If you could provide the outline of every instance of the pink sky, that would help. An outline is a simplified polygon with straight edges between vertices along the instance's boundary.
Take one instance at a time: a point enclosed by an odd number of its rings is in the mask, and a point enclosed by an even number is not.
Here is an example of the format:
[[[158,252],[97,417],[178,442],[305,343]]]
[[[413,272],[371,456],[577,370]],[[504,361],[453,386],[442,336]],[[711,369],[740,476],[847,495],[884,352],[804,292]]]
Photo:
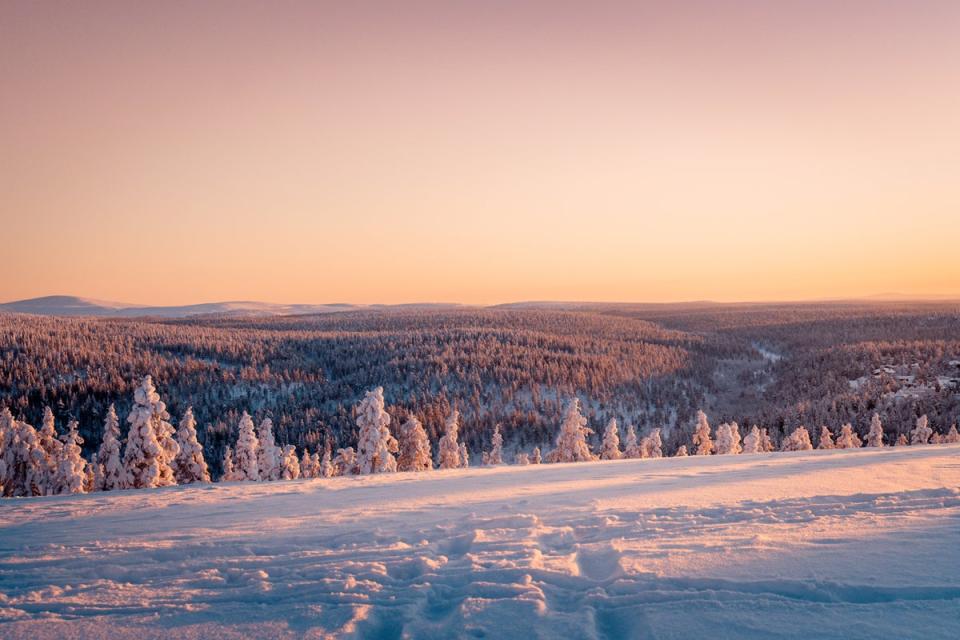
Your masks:
[[[0,214],[5,243],[0,301],[64,292],[149,305],[241,298],[286,302],[495,302],[525,299],[632,300],[747,300],[851,296],[893,291],[917,295],[960,294],[960,2],[821,2],[578,3],[554,2],[215,3],[4,2],[0,7]]]

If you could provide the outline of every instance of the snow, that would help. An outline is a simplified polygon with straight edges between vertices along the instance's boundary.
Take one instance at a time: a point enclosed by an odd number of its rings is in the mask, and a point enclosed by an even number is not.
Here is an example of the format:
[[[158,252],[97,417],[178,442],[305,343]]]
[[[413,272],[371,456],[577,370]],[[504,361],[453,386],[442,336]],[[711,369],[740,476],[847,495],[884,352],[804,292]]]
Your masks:
[[[0,501],[0,638],[324,638],[328,637],[413,638],[481,637],[496,638],[957,638],[960,631],[960,444],[495,467],[264,483],[244,482]]]

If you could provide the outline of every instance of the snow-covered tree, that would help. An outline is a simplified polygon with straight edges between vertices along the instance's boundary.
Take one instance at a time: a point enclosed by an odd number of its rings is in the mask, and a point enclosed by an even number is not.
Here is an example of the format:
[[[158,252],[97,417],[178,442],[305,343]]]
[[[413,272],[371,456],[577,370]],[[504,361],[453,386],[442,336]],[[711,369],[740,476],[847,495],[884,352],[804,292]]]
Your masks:
[[[469,452],[465,443],[460,441],[459,448],[460,452],[461,468],[468,468],[470,464]]]
[[[675,454],[675,457],[684,457],[688,456],[688,451],[686,445],[680,445],[677,450]]]
[[[915,427],[910,434],[910,445],[919,445],[928,444],[933,431],[928,424],[928,419],[926,415],[924,415],[917,419]]]
[[[130,427],[123,459],[126,476],[124,486],[131,488],[150,488],[173,485],[176,483],[168,455],[169,451],[161,447],[160,439],[165,438],[168,431],[172,431],[165,405],[153,385],[151,376],[147,375],[134,393],[134,404],[127,419]]]
[[[41,448],[44,452],[45,456],[44,471],[49,479],[42,484],[49,487],[49,491],[55,491],[53,479],[57,472],[57,466],[63,444],[59,438],[55,426],[55,418],[49,406],[45,406],[41,427],[37,434]]]
[[[459,422],[459,410],[453,409],[446,420],[445,427],[445,433],[440,439],[438,445],[438,468],[443,469],[453,469],[463,467],[463,461],[461,457],[461,448],[458,440]]]
[[[338,476],[353,475],[358,473],[356,453],[352,447],[339,448],[333,462],[334,475]]]
[[[272,481],[281,479],[282,473],[282,449],[278,447],[272,430],[273,424],[271,418],[264,418],[261,422],[258,429],[258,438],[257,461],[261,480]]]
[[[645,437],[641,440],[641,458],[659,458],[663,456],[662,449],[661,429],[655,428]]]
[[[397,465],[399,471],[410,472],[408,471],[418,472],[432,469],[432,452],[428,436],[419,419],[411,414],[401,428],[399,448],[399,454]]]
[[[617,422],[615,418],[611,418],[608,423],[605,429],[601,446],[600,459],[605,460],[615,460],[619,459],[623,456],[620,450],[620,443]]]
[[[642,451],[639,443],[635,427],[633,424],[628,425],[625,441],[624,457],[630,459],[642,458]]]
[[[711,438],[711,431],[706,415],[702,410],[698,410],[696,418],[697,422],[693,436],[693,443],[696,447],[695,455],[710,455],[714,449],[714,444]]]
[[[773,443],[769,435],[767,427],[760,430],[760,452],[772,452],[776,450],[776,448]]]
[[[586,438],[594,431],[587,426],[587,419],[580,413],[579,398],[573,397],[568,402],[554,449],[550,454],[549,462],[573,462],[590,461],[595,459],[590,450]]]
[[[950,428],[947,434],[946,433],[941,441],[945,444],[951,444],[960,443],[960,432],[958,432],[957,425],[954,423]]]
[[[760,453],[761,437],[760,430],[757,425],[754,425],[743,440],[742,453],[747,454],[753,454]]]
[[[808,430],[803,426],[799,426],[784,440],[780,451],[804,451],[813,449]]]
[[[869,432],[867,438],[867,447],[883,447],[883,429],[880,417],[877,413],[874,413],[872,417]]]
[[[742,449],[738,423],[734,422],[732,423],[723,423],[716,429],[716,453],[720,455],[740,454]]]
[[[833,438],[832,432],[830,430],[825,424],[821,428],[819,435],[819,442],[817,448],[827,450],[837,448]]]
[[[81,446],[84,440],[78,435],[78,424],[76,420],[71,420],[68,425],[68,430],[62,437],[62,446],[59,451],[52,483],[52,493],[56,495],[80,493],[84,492],[84,485],[87,479],[86,470],[86,463],[82,456]]]
[[[537,464],[537,465],[542,463],[542,457],[540,447],[535,447],[531,455],[530,460],[531,464]]]
[[[320,470],[319,477],[326,478],[330,478],[337,474],[337,469],[334,465],[331,455],[331,450],[328,442],[328,447],[325,447],[324,453],[320,462]]]
[[[316,478],[320,476],[320,467],[319,454],[315,451],[312,455],[308,450],[304,449],[300,462],[300,478]]]
[[[901,433],[898,437],[896,441],[896,446],[905,446],[909,445],[909,441],[906,435]]]
[[[188,407],[178,426],[176,437],[179,450],[173,464],[175,478],[179,484],[185,484],[201,482],[210,482],[210,476],[207,464],[204,458],[203,449],[197,439],[196,422],[193,412],[192,407]]]
[[[244,410],[238,425],[238,436],[233,455],[234,468],[238,479],[249,481],[259,481],[261,477],[259,467],[259,443],[255,432],[253,420],[248,413]]]
[[[514,464],[521,466],[530,465],[530,457],[528,453],[522,452],[518,452],[515,456]]]
[[[398,469],[395,455],[399,449],[397,441],[390,433],[388,426],[391,420],[384,408],[383,387],[378,387],[367,392],[356,408],[356,423],[359,430],[357,450],[357,465],[361,474],[394,472]]]
[[[223,469],[223,474],[220,481],[224,482],[238,481],[244,479],[234,466],[232,449],[228,445],[225,449],[223,461],[222,465]]]
[[[297,458],[295,446],[288,444],[282,448],[281,453],[279,479],[286,480],[291,480],[301,478],[301,470],[298,458]]]
[[[113,405],[111,403],[104,421],[102,441],[97,454],[98,467],[102,469],[95,483],[97,490],[106,491],[116,490],[124,488],[126,475],[121,454],[119,420]]]
[[[15,421],[10,414],[1,418],[5,423],[2,450],[4,472],[2,489],[5,496],[39,496],[51,493],[49,468],[45,450],[40,444],[39,436],[34,427],[24,422]]]
[[[500,432],[500,425],[496,424],[491,441],[491,452],[483,454],[483,463],[490,466],[503,464],[502,455],[503,438]]]
[[[860,448],[862,445],[862,441],[853,430],[852,424],[846,423],[841,426],[841,432],[836,441],[836,449]]]

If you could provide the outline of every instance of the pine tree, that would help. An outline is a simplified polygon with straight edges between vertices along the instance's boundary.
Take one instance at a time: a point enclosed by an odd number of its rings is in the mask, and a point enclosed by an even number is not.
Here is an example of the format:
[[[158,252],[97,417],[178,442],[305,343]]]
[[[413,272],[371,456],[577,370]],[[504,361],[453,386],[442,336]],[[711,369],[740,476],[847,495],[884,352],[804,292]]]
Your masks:
[[[178,453],[174,461],[174,474],[178,484],[185,484],[201,482],[210,482],[210,474],[203,453],[203,449],[197,439],[196,422],[193,414],[192,407],[188,407],[179,424],[177,434]]]
[[[445,432],[443,437],[439,440],[438,447],[438,468],[443,469],[454,469],[462,467],[461,450],[458,440],[459,420],[459,411],[456,409],[452,409],[445,423]]]
[[[24,422],[14,421],[10,415],[10,421],[5,429],[3,447],[4,476],[3,495],[12,497],[27,496],[39,496],[51,493],[49,485],[50,477],[46,452],[40,444],[40,438],[34,427]]]
[[[716,453],[719,455],[733,455],[738,454],[742,451],[741,440],[738,423],[735,422],[731,423],[723,423],[716,429]]]
[[[780,451],[805,451],[813,449],[808,430],[803,426],[798,426],[784,441]]]
[[[929,443],[930,437],[933,433],[932,429],[928,426],[928,419],[926,415],[924,415],[917,419],[915,428],[910,432],[910,445],[923,445]]]
[[[523,452],[518,452],[515,456],[514,464],[517,465],[524,466],[530,464],[530,457],[527,453]]]
[[[491,442],[492,447],[490,452],[484,456],[484,464],[492,466],[503,464],[502,455],[503,438],[500,432],[500,426],[498,423],[495,427]]]
[[[104,419],[103,434],[101,445],[97,454],[97,462],[102,472],[96,483],[98,490],[107,491],[116,490],[124,488],[126,475],[121,454],[119,420],[113,404],[111,404]]]
[[[0,495],[4,495],[4,486],[7,481],[6,451],[8,446],[8,440],[12,440],[12,432],[15,427],[14,420],[9,408],[5,407],[0,412]]]
[[[259,445],[255,432],[253,420],[245,410],[238,423],[238,436],[234,452],[234,466],[238,479],[249,481],[259,481],[261,477],[258,463]]]
[[[870,429],[867,438],[867,447],[883,447],[883,430],[880,416],[876,413],[874,413],[871,420]]]
[[[959,433],[955,422],[950,428],[947,434],[946,433],[941,441],[945,444],[951,444],[960,443],[960,431]]]
[[[320,462],[320,470],[319,477],[326,478],[333,477],[336,473],[336,469],[331,458],[331,450],[328,444],[324,451],[323,457]]]
[[[41,471],[46,475],[46,479],[41,483],[45,491],[44,495],[48,495],[55,490],[55,483],[54,478],[57,473],[57,467],[63,445],[57,433],[55,426],[55,419],[50,406],[45,406],[41,428],[37,433],[40,446],[44,453],[45,459]]]
[[[896,446],[907,446],[909,443],[908,439],[907,439],[906,435],[901,433],[898,437],[896,441]]]
[[[316,478],[320,476],[320,465],[318,453],[314,452],[313,454],[304,449],[300,462],[300,474],[301,478]]]
[[[151,376],[147,375],[134,393],[134,404],[127,419],[130,426],[126,447],[124,451],[125,487],[134,488],[152,488],[176,484],[167,456],[168,452],[161,447],[160,436],[173,428],[167,421],[170,416],[153,385]]]
[[[760,452],[761,438],[759,427],[754,425],[748,434],[744,437],[742,453],[747,454],[755,454]]]
[[[617,460],[623,457],[620,448],[620,443],[616,418],[611,418],[608,423],[605,429],[601,447],[600,460]]]
[[[663,456],[662,449],[661,429],[657,428],[651,430],[650,434],[642,439],[641,444],[641,458],[660,458]]]
[[[293,480],[301,477],[301,468],[296,453],[295,445],[288,445],[284,446],[281,452],[279,479],[288,480]]]
[[[260,479],[266,481],[272,481],[281,479],[282,473],[282,450],[277,445],[272,429],[273,425],[271,418],[265,418],[261,421],[258,431],[258,443],[257,456]]]
[[[399,471],[410,472],[426,471],[432,469],[432,455],[430,443],[427,434],[418,418],[411,414],[401,428],[401,435],[399,449],[399,456],[397,465]]]
[[[225,448],[223,461],[222,465],[223,469],[223,474],[221,477],[221,482],[229,482],[243,480],[243,478],[234,467],[232,450],[229,446]]]
[[[57,495],[82,493],[87,479],[86,468],[86,463],[82,457],[82,451],[81,447],[83,440],[78,433],[78,424],[76,420],[71,420],[68,425],[68,430],[62,437],[62,447],[60,447],[54,473],[52,487],[52,493]]]
[[[587,436],[594,431],[587,426],[587,419],[580,414],[579,399],[573,396],[568,403],[556,442],[554,450],[550,453],[549,462],[577,462],[594,460],[586,440]]]
[[[542,457],[540,447],[535,447],[531,456],[530,460],[531,464],[535,464],[538,465],[542,463]]]
[[[760,452],[772,452],[776,450],[776,448],[773,443],[766,428],[760,429]]]
[[[390,433],[388,426],[391,420],[384,408],[383,387],[378,387],[367,393],[356,409],[356,421],[359,431],[357,450],[357,465],[361,474],[393,472],[397,470],[396,459],[393,454],[397,453],[399,448],[396,440]]]
[[[841,426],[841,434],[837,437],[836,446],[839,449],[859,448],[862,446],[862,442],[858,436],[853,430],[852,424],[846,423]]]
[[[697,422],[693,436],[693,443],[696,447],[695,455],[710,455],[714,449],[714,445],[710,434],[711,430],[706,415],[702,410],[698,410],[696,418]]]
[[[686,445],[680,445],[677,450],[674,457],[687,457],[688,455],[688,451]]]
[[[339,476],[358,474],[356,453],[352,447],[338,449],[337,454],[333,462],[334,475]]]
[[[624,457],[630,459],[642,458],[642,451],[638,441],[638,439],[634,425],[630,424],[628,427],[625,442],[625,446]]]
[[[827,450],[836,448],[831,431],[829,429],[826,425],[823,425],[820,431],[818,449],[822,449]]]
[[[461,468],[468,468],[470,463],[470,459],[468,450],[466,445],[464,442],[460,442],[459,448],[460,452]]]

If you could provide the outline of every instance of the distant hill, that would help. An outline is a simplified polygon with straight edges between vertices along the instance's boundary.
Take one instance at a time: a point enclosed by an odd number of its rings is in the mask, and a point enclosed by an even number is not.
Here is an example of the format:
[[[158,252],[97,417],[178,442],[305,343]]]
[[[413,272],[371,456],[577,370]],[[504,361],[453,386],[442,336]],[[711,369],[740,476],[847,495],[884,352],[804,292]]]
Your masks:
[[[340,312],[364,308],[360,305],[342,304],[279,304],[248,301],[234,301],[175,306],[141,306],[124,303],[72,296],[46,296],[0,304],[0,312],[55,316],[134,317],[147,316],[176,318],[203,315],[265,316]]]

